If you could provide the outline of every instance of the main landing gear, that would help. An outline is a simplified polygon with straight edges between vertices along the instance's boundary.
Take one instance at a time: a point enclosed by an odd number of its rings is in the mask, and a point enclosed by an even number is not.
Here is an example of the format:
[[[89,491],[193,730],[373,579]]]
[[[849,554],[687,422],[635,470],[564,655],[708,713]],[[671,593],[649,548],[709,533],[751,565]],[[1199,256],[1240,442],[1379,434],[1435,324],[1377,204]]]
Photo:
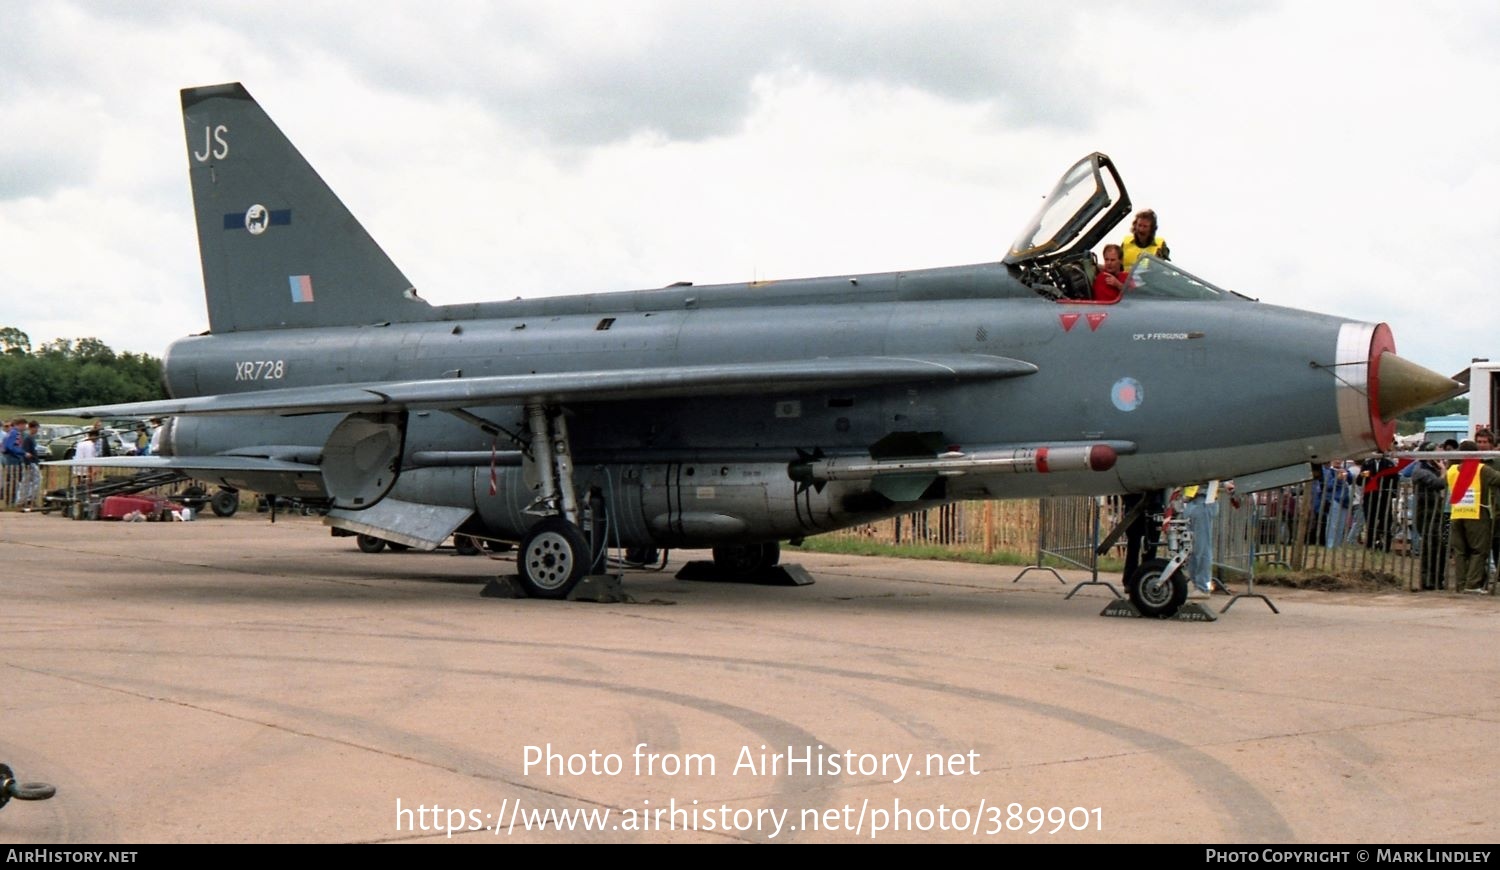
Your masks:
[[[760,572],[778,565],[780,558],[780,547],[778,541],[769,543],[735,546],[715,547],[712,551],[715,568],[730,580],[743,580],[756,576]]]
[[[523,539],[517,560],[518,573],[522,587],[529,597],[548,599],[564,599],[586,573],[593,560],[588,540],[578,526],[561,516],[551,516],[542,519],[530,528]]]
[[[387,547],[393,552],[404,552],[410,549],[409,545],[399,543],[368,534],[361,533],[356,536],[356,542],[360,551],[369,554],[379,553]]]
[[[534,401],[526,406],[530,436],[530,453],[526,460],[538,483],[539,495],[526,511],[544,515],[523,536],[517,560],[519,583],[529,597],[564,600],[595,563],[597,555],[579,524],[579,508],[574,487],[570,442],[564,415]]]
[[[781,549],[777,541],[754,544],[716,547],[712,549],[713,561],[690,561],[674,575],[681,580],[717,582],[753,583],[763,585],[802,586],[814,583],[810,574],[798,564],[780,565]]]

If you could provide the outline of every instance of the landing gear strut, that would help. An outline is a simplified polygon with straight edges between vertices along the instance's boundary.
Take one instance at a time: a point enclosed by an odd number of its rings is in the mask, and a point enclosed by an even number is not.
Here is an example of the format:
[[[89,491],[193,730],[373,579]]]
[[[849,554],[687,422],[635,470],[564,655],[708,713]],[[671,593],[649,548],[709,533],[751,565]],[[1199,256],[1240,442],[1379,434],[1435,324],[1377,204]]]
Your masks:
[[[539,495],[526,511],[544,516],[528,530],[522,541],[517,561],[520,584],[529,596],[546,599],[564,599],[588,572],[593,560],[589,541],[578,524],[579,510],[574,488],[570,442],[564,417],[538,402],[532,402],[526,408],[530,433],[530,463],[538,483]]]

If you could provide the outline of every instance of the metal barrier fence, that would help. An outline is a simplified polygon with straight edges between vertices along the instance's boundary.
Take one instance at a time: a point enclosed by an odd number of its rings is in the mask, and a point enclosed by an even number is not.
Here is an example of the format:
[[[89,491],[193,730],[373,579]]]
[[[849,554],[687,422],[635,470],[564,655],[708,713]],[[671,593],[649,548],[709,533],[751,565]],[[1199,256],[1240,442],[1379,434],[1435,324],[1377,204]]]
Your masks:
[[[1220,500],[1215,549],[1215,574],[1228,581],[1251,579],[1271,568],[1337,576],[1362,576],[1412,590],[1451,587],[1447,520],[1439,505],[1418,506],[1409,481],[1403,479],[1387,493],[1353,493],[1349,505],[1318,511],[1309,483]],[[835,536],[893,544],[931,544],[951,550],[989,554],[999,550],[1035,555],[1035,565],[1045,564],[1049,557],[1098,576],[1095,546],[1120,518],[1121,506],[1118,498],[1059,497],[1043,499],[956,503],[831,533]],[[1122,535],[1108,554],[1123,559],[1125,543]]]
[[[1439,499],[1420,506],[1409,480],[1403,480],[1386,492],[1352,493],[1348,504],[1316,505],[1311,482],[1243,497],[1237,507],[1227,503],[1221,509],[1217,543],[1220,564],[1236,574],[1253,575],[1257,565],[1276,565],[1300,572],[1380,578],[1406,589],[1444,588],[1449,570],[1448,522]]]
[[[0,465],[0,509],[9,510],[44,507],[44,495],[51,490],[71,485],[72,477],[70,468],[35,464],[31,465]],[[97,471],[94,480],[98,477]]]
[[[831,533],[835,537],[891,544],[939,546],[950,550],[990,554],[998,551],[1029,552],[1037,545],[1039,522],[1037,501],[1006,501],[959,502],[878,521]]]
[[[1106,529],[1119,517],[1118,499],[1103,500],[1087,497],[959,502],[829,533],[832,537],[896,545],[932,545],[956,552],[991,554],[1000,551],[1034,555],[1036,565],[1044,565],[1050,558],[1065,565],[1097,573],[1095,549],[1102,528]],[[1115,548],[1123,557],[1124,541]]]
[[[1269,567],[1342,576],[1372,576],[1411,590],[1450,586],[1448,523],[1439,506],[1418,504],[1409,481],[1404,479],[1387,493],[1352,493],[1350,502],[1317,510],[1309,483],[1221,500],[1216,533],[1216,574],[1225,579],[1252,578]],[[1119,519],[1122,508],[1119,498],[1058,497],[1041,499],[953,503],[831,533],[838,537],[896,544],[937,546],[948,550],[990,554],[1000,551],[1035,554],[1035,565],[1046,565],[1050,559],[1098,576],[1097,544]],[[0,509],[42,508],[46,493],[68,487],[92,487],[96,482],[133,473],[131,469],[95,469],[91,476],[77,477],[69,467],[0,465]],[[1118,558],[1125,556],[1123,536],[1109,553]]]
[[[10,511],[25,510],[61,510],[59,499],[47,497],[61,491],[87,502],[92,491],[105,482],[130,477],[137,473],[137,469],[119,468],[92,469],[91,473],[79,475],[70,467],[41,465],[0,465],[0,510]],[[177,495],[191,483],[184,483],[151,489],[147,492],[160,496]]]

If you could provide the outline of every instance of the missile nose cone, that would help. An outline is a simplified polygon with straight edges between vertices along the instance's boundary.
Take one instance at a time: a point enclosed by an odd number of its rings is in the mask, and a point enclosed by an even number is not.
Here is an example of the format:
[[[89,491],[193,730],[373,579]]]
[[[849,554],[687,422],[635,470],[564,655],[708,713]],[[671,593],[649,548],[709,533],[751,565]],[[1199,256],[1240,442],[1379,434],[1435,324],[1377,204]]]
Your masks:
[[[1374,411],[1379,419],[1389,421],[1404,412],[1426,406],[1461,393],[1465,388],[1457,381],[1404,359],[1389,351],[1379,354],[1375,374],[1372,379]]]

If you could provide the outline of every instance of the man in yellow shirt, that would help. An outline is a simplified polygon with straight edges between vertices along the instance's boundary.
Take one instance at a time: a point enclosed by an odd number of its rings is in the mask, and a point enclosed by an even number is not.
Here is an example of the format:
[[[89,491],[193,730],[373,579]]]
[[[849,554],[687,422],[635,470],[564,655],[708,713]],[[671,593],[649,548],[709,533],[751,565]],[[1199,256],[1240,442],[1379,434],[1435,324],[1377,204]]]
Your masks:
[[[1132,226],[1132,232],[1126,236],[1122,244],[1123,254],[1123,267],[1127,272],[1132,270],[1138,258],[1143,254],[1148,254],[1161,259],[1169,259],[1169,251],[1166,241],[1157,235],[1158,220],[1154,210],[1144,209],[1135,216]]]
[[[1496,566],[1497,572],[1500,572],[1500,489],[1492,488],[1488,493],[1489,505],[1492,525],[1490,551],[1490,561]],[[1496,444],[1493,432],[1487,427],[1481,426],[1476,429],[1475,440],[1477,449],[1481,451],[1495,451]],[[1487,459],[1482,461],[1483,465],[1500,471],[1500,459]]]
[[[1467,459],[1450,465],[1447,471],[1451,521],[1451,546],[1454,556],[1455,581],[1454,588],[1469,592],[1485,592],[1486,566],[1490,547],[1493,518],[1489,502],[1490,495],[1500,483],[1500,472],[1482,464],[1476,459]],[[1459,450],[1472,451],[1476,449],[1475,442],[1465,440]]]

